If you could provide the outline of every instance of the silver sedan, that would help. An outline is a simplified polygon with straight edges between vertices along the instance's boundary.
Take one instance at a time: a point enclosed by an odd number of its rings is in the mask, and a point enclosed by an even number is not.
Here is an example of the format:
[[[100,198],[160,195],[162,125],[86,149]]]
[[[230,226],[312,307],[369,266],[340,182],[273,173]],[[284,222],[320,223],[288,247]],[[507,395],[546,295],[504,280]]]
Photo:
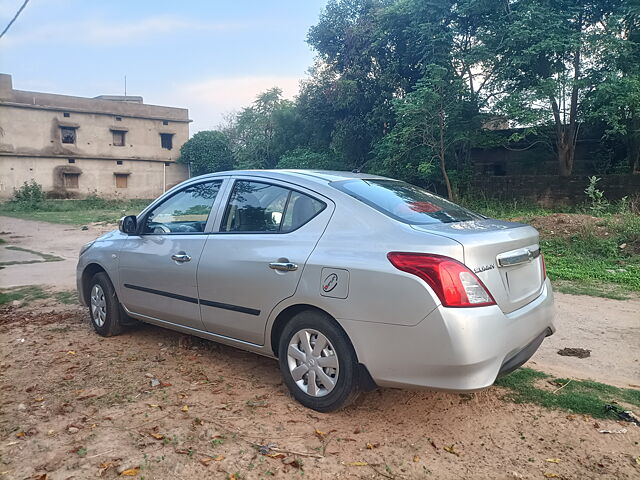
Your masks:
[[[486,218],[415,186],[399,181],[373,175],[326,171],[282,170],[221,172],[190,179],[162,195],[137,216],[123,217],[119,228],[82,247],[77,270],[77,287],[98,335],[113,336],[133,321],[143,321],[278,359],[284,380],[294,397],[304,405],[319,411],[332,411],[351,402],[360,391],[380,387],[421,387],[460,392],[476,391],[492,385],[496,378],[519,367],[533,355],[545,337],[554,332],[553,295],[540,250],[538,232],[530,226]]]

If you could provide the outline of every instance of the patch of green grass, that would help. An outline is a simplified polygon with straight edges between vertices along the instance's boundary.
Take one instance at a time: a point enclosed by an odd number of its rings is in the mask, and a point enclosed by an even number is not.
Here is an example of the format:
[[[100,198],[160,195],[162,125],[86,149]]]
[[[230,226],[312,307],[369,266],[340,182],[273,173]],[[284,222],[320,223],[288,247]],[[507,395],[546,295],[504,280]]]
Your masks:
[[[149,204],[151,200],[109,200],[96,197],[80,200],[45,200],[33,205],[27,205],[16,202],[7,202],[0,204],[0,215],[8,216],[31,220],[45,221],[55,223],[80,225],[97,222],[113,223],[123,216],[138,213]]]
[[[62,291],[53,293],[53,298],[59,303],[70,305],[79,303],[78,294],[75,290],[70,290],[68,291]]]
[[[611,222],[607,225],[611,235],[604,237],[599,237],[588,231],[568,237],[548,238],[541,239],[540,244],[545,256],[546,265],[549,276],[552,280],[563,280],[584,282],[585,287],[608,283],[619,286],[619,292],[627,291],[634,292],[640,291],[640,256],[632,250],[640,244],[640,217],[628,215],[623,217],[620,222]],[[607,292],[606,284],[600,291]],[[626,244],[625,248],[619,247]]]
[[[22,301],[27,304],[35,300],[48,298],[49,294],[40,287],[36,286],[31,286],[27,287],[22,287],[0,291],[0,306],[16,300]]]
[[[620,388],[592,381],[555,378],[542,372],[527,368],[520,368],[512,373],[497,380],[496,385],[509,389],[508,399],[517,403],[532,403],[548,408],[560,409],[579,414],[587,414],[596,418],[616,418],[614,414],[605,410],[604,405],[609,404],[621,403],[640,408],[640,390]],[[550,390],[541,389],[535,384],[541,381],[551,381]]]

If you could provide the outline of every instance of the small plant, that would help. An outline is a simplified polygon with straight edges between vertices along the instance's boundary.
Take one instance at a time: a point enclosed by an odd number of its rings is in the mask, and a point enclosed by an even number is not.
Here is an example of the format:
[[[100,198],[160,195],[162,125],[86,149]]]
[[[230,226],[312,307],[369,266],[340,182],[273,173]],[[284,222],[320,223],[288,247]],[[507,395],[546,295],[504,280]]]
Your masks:
[[[41,203],[45,200],[46,196],[44,191],[41,185],[32,179],[30,182],[24,182],[22,186],[14,190],[13,201],[20,204],[22,206],[35,209]]]
[[[584,191],[590,200],[591,204],[590,209],[594,214],[598,215],[603,213],[609,208],[610,204],[606,199],[603,191],[597,188],[597,184],[601,179],[601,178],[594,176],[589,177],[589,183],[587,187]]]
[[[627,213],[631,212],[631,208],[629,198],[628,196],[623,196],[620,200],[618,206],[618,213],[623,215]]]

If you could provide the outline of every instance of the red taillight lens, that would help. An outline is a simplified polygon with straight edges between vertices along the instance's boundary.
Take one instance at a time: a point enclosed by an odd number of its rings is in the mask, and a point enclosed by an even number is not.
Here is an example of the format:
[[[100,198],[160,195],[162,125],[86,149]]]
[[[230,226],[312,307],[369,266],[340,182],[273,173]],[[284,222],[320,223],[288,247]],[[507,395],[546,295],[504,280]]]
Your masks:
[[[544,281],[547,277],[546,264],[544,258],[544,256],[541,252],[540,254],[541,261],[542,267],[543,279]]]
[[[463,264],[449,257],[437,255],[399,252],[392,252],[387,255],[390,262],[398,269],[417,276],[429,284],[445,307],[471,307],[495,305],[495,301],[487,289],[477,276]]]

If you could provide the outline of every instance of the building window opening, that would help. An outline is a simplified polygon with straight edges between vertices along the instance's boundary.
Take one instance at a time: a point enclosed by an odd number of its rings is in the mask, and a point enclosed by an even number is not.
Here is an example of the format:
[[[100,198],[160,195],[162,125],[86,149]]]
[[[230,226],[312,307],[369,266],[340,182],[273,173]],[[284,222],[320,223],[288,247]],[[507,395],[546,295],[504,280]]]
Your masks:
[[[68,161],[68,163],[73,164],[75,163],[75,159],[71,158],[69,158]]]
[[[70,113],[68,112],[63,112],[63,116],[66,118],[69,118],[70,117]]]
[[[167,120],[163,120],[163,125],[169,125],[169,121]]]
[[[118,160],[116,161],[117,165],[123,165],[123,161],[122,160]]]
[[[61,127],[61,142],[65,144],[75,144],[76,142],[76,129],[72,127]]]
[[[118,116],[116,116],[115,119],[117,121],[122,121],[122,117]]]
[[[63,173],[63,182],[64,188],[71,189],[78,189],[79,187],[79,174],[77,173]]]
[[[128,186],[128,174],[114,173],[115,179],[115,184],[116,188],[127,188]]]
[[[125,146],[126,134],[126,132],[121,130],[112,130],[113,138],[113,146]]]
[[[173,141],[172,143],[173,134],[167,133],[162,133],[160,134],[161,140],[161,148],[171,150],[173,147]]]

